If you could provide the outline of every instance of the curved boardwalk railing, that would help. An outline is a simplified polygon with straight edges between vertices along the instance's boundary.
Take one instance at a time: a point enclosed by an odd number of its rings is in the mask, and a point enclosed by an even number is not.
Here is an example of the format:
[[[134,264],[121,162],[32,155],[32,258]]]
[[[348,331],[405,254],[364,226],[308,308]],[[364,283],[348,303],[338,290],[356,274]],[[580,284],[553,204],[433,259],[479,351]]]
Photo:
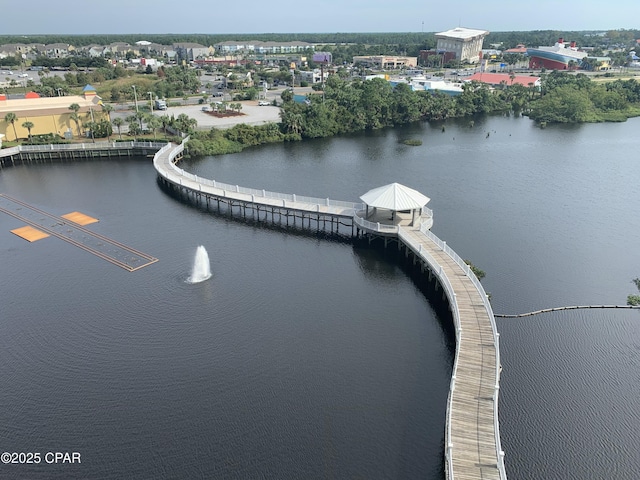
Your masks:
[[[159,174],[167,181],[198,192],[206,193],[211,195],[269,206],[282,207],[313,213],[320,213],[351,218],[356,210],[364,209],[364,204],[344,201],[303,196],[299,195],[282,193],[243,187],[219,182],[194,175],[183,170],[176,165],[176,157],[182,153],[188,137],[179,145],[161,149],[154,157],[154,166]]]
[[[0,149],[0,157],[15,155],[20,153],[37,152],[41,153],[46,152],[73,151],[100,150],[126,149],[135,148],[143,148],[158,149],[169,144],[162,142],[139,142],[131,141],[129,142],[105,142],[85,143],[63,144],[35,145],[21,145],[13,147]]]
[[[436,275],[450,303],[456,334],[456,350],[448,399],[445,438],[447,479],[489,479],[506,480],[498,417],[498,405],[500,370],[499,338],[491,305],[481,284],[468,265],[450,247],[431,232],[432,212],[425,208],[421,215],[422,224],[417,227],[405,227],[369,221],[363,218],[364,205],[360,204],[271,192],[226,184],[198,177],[179,168],[176,164],[176,158],[184,149],[184,141],[181,145],[163,147],[154,158],[154,165],[159,174],[172,183],[194,190],[267,205],[285,205],[313,212],[322,210],[328,213],[353,217],[354,224],[369,232],[395,236],[425,262]]]
[[[487,390],[487,386],[493,389],[491,397],[493,414],[492,419],[494,436],[493,459],[490,465],[478,461],[478,475],[472,477],[464,476],[464,478],[495,478],[506,479],[506,472],[504,466],[504,454],[501,444],[498,412],[499,384],[501,367],[499,347],[499,337],[492,308],[485,291],[477,277],[463,259],[444,242],[426,228],[422,227],[419,232],[436,245],[438,249],[447,254],[471,282],[475,288],[486,313],[485,321],[489,324],[491,333],[495,359],[493,363],[493,376],[483,390]],[[463,335],[466,329],[464,319],[460,319],[456,331],[456,339],[457,345],[449,399],[449,405],[447,417],[447,450],[451,451],[450,457],[455,458],[456,441],[464,439],[468,434],[463,427],[461,431],[452,433],[451,426],[454,422],[455,411],[452,405],[463,380],[459,372],[459,356],[464,340]],[[452,303],[457,303],[457,295],[454,290],[453,295],[447,292],[449,298]],[[454,465],[450,465],[450,479],[455,478],[455,470]],[[490,475],[493,464],[499,476]],[[482,396],[478,397],[478,402],[482,402]],[[447,461],[453,463],[452,459],[448,457]],[[483,349],[487,349],[487,345],[482,345]]]
[[[153,161],[156,170],[165,180],[193,191],[270,206],[275,206],[352,218],[354,224],[369,232],[395,236],[433,271],[449,300],[456,334],[456,349],[447,407],[445,438],[446,475],[449,480],[462,479],[506,480],[498,417],[498,405],[500,370],[499,338],[491,305],[482,286],[467,264],[450,247],[431,232],[432,212],[425,207],[421,213],[420,223],[416,228],[371,222],[361,217],[364,204],[265,191],[226,184],[198,177],[181,169],[176,164],[177,158],[183,151],[188,137],[180,144],[145,142],[113,142],[15,147],[0,150],[0,158],[29,151],[38,152],[47,151],[142,148],[158,149]],[[562,307],[546,311],[586,307]],[[623,308],[609,306],[587,308]]]

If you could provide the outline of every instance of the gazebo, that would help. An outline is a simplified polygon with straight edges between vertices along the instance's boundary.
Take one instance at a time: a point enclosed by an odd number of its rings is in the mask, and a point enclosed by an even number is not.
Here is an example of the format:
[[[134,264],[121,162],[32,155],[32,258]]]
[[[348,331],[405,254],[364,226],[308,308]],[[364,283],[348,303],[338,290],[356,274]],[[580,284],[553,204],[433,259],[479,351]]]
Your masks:
[[[379,210],[390,211],[390,217],[384,216],[385,219],[391,220],[391,223],[401,223],[403,219],[395,214],[402,213],[411,213],[408,225],[413,226],[415,221],[417,212],[419,218],[423,207],[430,201],[430,198],[413,189],[397,183],[394,183],[373,189],[364,194],[359,198],[366,204],[366,213],[365,218],[375,217],[379,220]],[[374,208],[370,214],[370,207]],[[388,223],[382,221],[379,223]]]

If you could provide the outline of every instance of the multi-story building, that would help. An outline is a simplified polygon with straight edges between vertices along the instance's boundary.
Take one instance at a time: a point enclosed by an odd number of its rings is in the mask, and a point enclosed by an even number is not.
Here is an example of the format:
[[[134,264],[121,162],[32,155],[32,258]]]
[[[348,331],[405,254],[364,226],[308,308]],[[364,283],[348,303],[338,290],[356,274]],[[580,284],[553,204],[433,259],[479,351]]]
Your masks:
[[[63,58],[69,56],[75,49],[75,47],[69,44],[61,43],[55,43],[51,44],[44,45],[44,52],[47,57],[52,58]]]
[[[385,55],[375,55],[371,56],[353,56],[353,64],[360,64],[369,67],[380,69],[394,69],[410,67],[417,67],[417,57],[383,56]]]
[[[298,41],[287,42],[259,41],[227,41],[214,45],[216,53],[223,55],[234,55],[239,53],[276,54],[297,53],[315,49],[315,45],[306,42]]]
[[[183,60],[189,61],[193,61],[197,59],[203,59],[209,57],[212,53],[212,48],[197,43],[187,42],[182,43],[177,43],[173,45],[173,47],[179,57]]]
[[[484,39],[489,33],[488,31],[458,27],[444,32],[436,33],[437,44],[436,49],[439,52],[453,52],[457,61],[470,63],[479,63],[482,57],[481,52]]]

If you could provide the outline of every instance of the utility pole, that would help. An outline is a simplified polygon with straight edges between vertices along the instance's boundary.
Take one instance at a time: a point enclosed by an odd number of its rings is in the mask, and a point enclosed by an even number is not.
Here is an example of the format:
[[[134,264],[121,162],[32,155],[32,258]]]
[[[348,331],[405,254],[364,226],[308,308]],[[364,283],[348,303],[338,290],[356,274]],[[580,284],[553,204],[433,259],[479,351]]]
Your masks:
[[[92,142],[95,143],[95,138],[94,134],[95,124],[93,112],[92,108],[90,106],[91,124],[91,130]]]
[[[137,94],[136,90],[136,86],[134,85],[132,85],[132,86],[134,93],[134,100],[136,112],[138,112]]]
[[[150,107],[152,113],[153,111],[153,100],[152,95],[153,97],[153,92],[147,92],[150,98]]]

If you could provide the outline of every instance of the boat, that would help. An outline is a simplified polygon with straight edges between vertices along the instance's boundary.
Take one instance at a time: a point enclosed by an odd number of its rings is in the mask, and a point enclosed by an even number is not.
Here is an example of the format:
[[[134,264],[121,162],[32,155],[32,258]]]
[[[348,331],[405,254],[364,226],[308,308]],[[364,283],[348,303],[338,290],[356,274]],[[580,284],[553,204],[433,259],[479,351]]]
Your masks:
[[[527,54],[529,57],[529,67],[533,69],[544,68],[554,70],[564,70],[577,69],[580,65],[583,59],[589,55],[585,52],[579,51],[575,42],[571,41],[567,48],[562,37],[558,40],[553,46],[540,46],[536,48],[527,48]]]

